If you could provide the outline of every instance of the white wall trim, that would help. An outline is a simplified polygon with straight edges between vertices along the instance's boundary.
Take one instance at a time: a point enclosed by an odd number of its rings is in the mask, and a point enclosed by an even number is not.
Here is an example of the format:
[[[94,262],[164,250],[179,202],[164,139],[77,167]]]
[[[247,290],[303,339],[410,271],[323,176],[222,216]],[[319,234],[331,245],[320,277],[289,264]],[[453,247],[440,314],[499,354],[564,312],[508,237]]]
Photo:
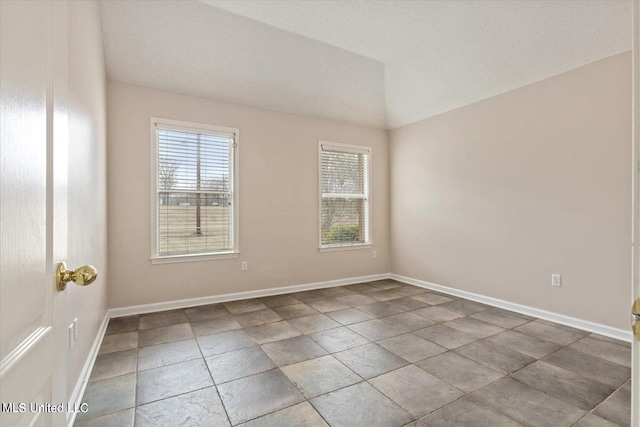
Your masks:
[[[254,298],[285,294],[310,290],[340,286],[359,283],[387,279],[391,277],[389,273],[380,274],[319,282],[258,290],[209,296],[205,297],[185,299],[155,303],[108,309],[108,314],[110,318],[114,318],[147,313],[192,307],[216,303]]]
[[[76,408],[79,408],[81,403],[100,348],[110,319],[109,312],[107,311],[99,328],[92,346],[73,392],[68,402]],[[67,426],[72,427],[75,421],[78,412],[67,412]]]
[[[531,316],[605,336],[627,342],[632,342],[632,336],[631,331],[616,328],[548,311],[502,300],[470,292],[428,282],[391,273],[390,278],[397,281],[435,291],[463,298],[496,307]]]

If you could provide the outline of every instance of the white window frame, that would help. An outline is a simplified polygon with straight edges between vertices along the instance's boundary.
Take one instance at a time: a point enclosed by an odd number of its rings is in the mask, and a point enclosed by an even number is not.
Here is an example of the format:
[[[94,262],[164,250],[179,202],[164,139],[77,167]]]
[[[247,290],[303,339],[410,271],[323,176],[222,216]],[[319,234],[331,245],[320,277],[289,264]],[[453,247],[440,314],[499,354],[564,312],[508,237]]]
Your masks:
[[[373,226],[372,203],[372,187],[371,183],[373,150],[372,147],[319,140],[318,143],[318,229],[319,252],[326,252],[365,249],[371,249],[373,246]],[[340,151],[367,154],[367,162],[366,193],[365,197],[367,202],[366,207],[367,211],[365,228],[367,236],[367,242],[359,243],[346,243],[323,245],[322,240],[322,156],[323,146]]]
[[[150,117],[151,185],[151,255],[150,260],[152,264],[158,264],[238,258],[240,252],[239,241],[239,147],[239,129],[219,126],[154,117]],[[171,255],[158,255],[158,186],[158,151],[157,130],[159,124],[161,128],[180,130],[197,133],[211,131],[235,134],[234,139],[232,187],[231,185],[234,211],[233,224],[233,238],[234,248],[228,251],[197,254]]]

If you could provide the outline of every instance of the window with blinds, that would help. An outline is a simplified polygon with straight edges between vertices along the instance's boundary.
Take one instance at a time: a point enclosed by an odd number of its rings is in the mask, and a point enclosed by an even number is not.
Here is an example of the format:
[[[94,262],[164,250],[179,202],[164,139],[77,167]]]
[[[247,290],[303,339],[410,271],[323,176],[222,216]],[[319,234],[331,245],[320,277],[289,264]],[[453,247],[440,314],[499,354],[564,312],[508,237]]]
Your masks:
[[[237,145],[237,130],[157,119],[154,123],[156,152],[155,177],[155,257],[233,253],[237,251],[237,205],[235,196],[236,176],[235,152]]]
[[[369,173],[370,149],[366,147],[324,142],[320,141],[320,234],[321,248],[341,247],[361,245],[370,243]]]

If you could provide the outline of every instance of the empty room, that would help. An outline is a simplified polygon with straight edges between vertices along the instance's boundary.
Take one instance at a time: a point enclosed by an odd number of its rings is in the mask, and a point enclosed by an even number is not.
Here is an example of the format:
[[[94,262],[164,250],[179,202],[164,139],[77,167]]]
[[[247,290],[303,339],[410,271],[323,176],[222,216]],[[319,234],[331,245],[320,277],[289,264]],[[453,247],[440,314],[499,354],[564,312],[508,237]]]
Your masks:
[[[640,427],[640,257],[633,247],[639,236],[640,5],[630,0],[289,1],[281,0],[0,0],[0,426],[17,426],[272,426],[393,427],[459,426]]]

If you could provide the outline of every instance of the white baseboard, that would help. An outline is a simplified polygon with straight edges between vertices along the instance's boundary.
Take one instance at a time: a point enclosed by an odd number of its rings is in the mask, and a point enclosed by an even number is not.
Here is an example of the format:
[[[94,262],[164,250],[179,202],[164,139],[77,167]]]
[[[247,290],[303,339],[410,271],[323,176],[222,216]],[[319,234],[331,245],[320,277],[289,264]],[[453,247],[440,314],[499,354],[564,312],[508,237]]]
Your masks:
[[[99,328],[90,351],[84,365],[69,402],[74,407],[79,408],[93,368],[107,328],[110,319],[108,311],[107,311]],[[72,427],[75,421],[78,412],[69,412],[67,415],[67,426]]]
[[[568,316],[502,300],[490,297],[424,281],[391,273],[390,278],[397,281],[435,291],[459,297],[515,312],[583,330],[627,342],[632,342],[632,336],[631,331],[616,328]]]
[[[357,277],[305,284],[259,290],[225,294],[155,303],[109,309],[108,314],[110,318],[114,318],[147,313],[192,307],[223,302],[284,294],[346,285],[385,279],[391,278],[389,273]]]

